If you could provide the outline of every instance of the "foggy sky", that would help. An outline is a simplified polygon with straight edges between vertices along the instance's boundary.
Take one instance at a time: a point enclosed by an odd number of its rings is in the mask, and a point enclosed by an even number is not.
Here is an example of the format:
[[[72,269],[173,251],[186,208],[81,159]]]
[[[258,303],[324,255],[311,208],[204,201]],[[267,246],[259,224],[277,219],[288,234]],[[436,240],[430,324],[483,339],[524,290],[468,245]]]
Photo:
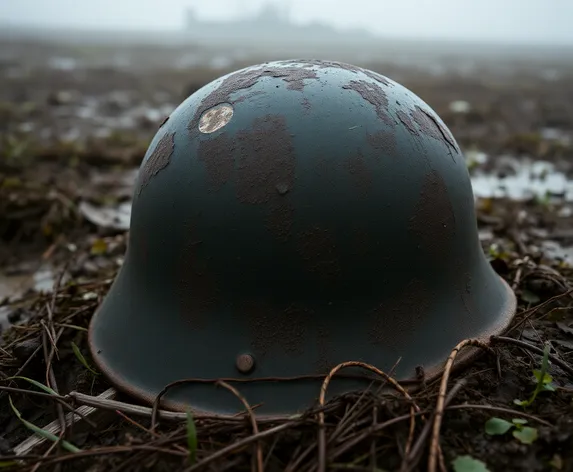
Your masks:
[[[283,0],[291,2],[291,18],[298,22],[321,21],[344,27],[363,27],[387,37],[486,40],[490,41],[531,42],[573,44],[573,0],[349,0]],[[178,29],[182,27],[184,7],[193,6],[199,17],[204,19],[231,18],[238,14],[257,10],[264,0],[31,0],[0,0],[0,22],[12,26],[20,24],[34,25],[124,29]]]

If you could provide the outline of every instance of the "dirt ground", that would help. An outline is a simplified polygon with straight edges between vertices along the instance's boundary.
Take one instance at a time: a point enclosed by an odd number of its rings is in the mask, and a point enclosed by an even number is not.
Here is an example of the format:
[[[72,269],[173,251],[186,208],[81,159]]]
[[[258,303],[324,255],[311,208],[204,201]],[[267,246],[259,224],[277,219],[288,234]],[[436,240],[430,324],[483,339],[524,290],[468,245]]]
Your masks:
[[[0,343],[0,466],[9,470],[109,471],[154,470],[261,470],[260,457],[265,471],[320,471],[323,461],[330,470],[379,471],[428,470],[428,462],[435,454],[438,470],[475,471],[573,471],[573,270],[569,256],[573,254],[573,186],[573,69],[563,61],[523,60],[456,62],[460,67],[420,69],[394,63],[360,63],[403,83],[430,104],[448,125],[465,152],[475,185],[480,239],[493,268],[516,290],[519,310],[509,331],[491,343],[491,352],[448,379],[442,424],[437,433],[432,429],[439,406],[440,380],[426,385],[407,400],[399,395],[356,392],[331,401],[326,407],[323,448],[316,409],[291,422],[259,422],[256,435],[247,416],[234,422],[196,416],[193,435],[183,417],[153,425],[150,411],[137,409],[133,400],[117,392],[113,398],[122,404],[92,400],[112,387],[93,366],[86,343],[86,328],[94,311],[106,293],[123,259],[129,222],[129,204],[137,168],[149,142],[161,122],[184,97],[226,70],[206,67],[138,68],[115,65],[81,66],[58,48],[25,43],[10,46],[19,53],[0,57]],[[91,404],[96,409],[63,429],[59,428],[70,408]],[[53,421],[52,436],[35,447],[28,446],[34,427],[46,430]],[[225,67],[229,70],[257,61],[245,59]],[[528,406],[514,401],[530,399],[536,390],[540,392]],[[416,428],[409,434],[412,417]]]

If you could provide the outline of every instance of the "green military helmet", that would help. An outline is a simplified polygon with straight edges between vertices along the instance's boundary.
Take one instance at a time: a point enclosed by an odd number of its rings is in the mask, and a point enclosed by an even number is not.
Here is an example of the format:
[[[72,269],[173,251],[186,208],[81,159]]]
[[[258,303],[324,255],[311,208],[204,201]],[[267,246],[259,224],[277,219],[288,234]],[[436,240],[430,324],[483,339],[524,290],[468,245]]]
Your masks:
[[[122,267],[90,326],[90,345],[96,363],[118,389],[151,403],[167,384],[184,379],[207,380],[176,385],[162,398],[165,408],[232,415],[245,409],[235,396],[209,381],[239,379],[235,385],[261,416],[289,416],[315,404],[326,372],[344,361],[361,361],[393,374],[399,381],[414,379],[421,366],[429,378],[437,374],[454,346],[462,340],[500,333],[515,313],[515,296],[509,286],[493,271],[480,247],[470,178],[462,152],[447,127],[425,102],[401,85],[377,73],[351,65],[324,61],[293,60],[260,64],[222,76],[189,96],[160,127],[143,160],[135,189],[127,253]],[[330,396],[369,386],[372,379],[341,371],[329,385]]]

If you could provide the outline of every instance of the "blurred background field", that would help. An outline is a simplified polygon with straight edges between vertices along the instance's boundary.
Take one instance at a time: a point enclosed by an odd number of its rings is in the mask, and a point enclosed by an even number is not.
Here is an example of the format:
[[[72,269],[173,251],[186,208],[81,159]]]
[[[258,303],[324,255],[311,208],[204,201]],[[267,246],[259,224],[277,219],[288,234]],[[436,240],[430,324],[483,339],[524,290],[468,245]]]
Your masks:
[[[182,100],[208,82],[228,72],[267,60],[306,58],[337,60],[369,68],[401,83],[425,100],[445,121],[463,149],[473,181],[482,245],[494,268],[515,286],[523,311],[570,289],[573,248],[573,36],[564,24],[571,24],[573,9],[561,1],[508,3],[502,6],[486,1],[479,9],[473,2],[464,9],[451,3],[405,2],[419,18],[408,20],[395,4],[385,10],[365,1],[357,2],[353,18],[378,18],[344,24],[344,12],[332,17],[298,3],[224,2],[203,7],[199,2],[126,2],[115,11],[111,2],[101,2],[97,15],[88,8],[58,0],[50,7],[28,0],[18,5],[0,5],[0,329],[3,333],[0,370],[11,376],[37,353],[48,300],[56,300],[58,316],[84,328],[122,262],[129,225],[130,203],[137,170],[148,144],[162,122]],[[456,423],[443,441],[447,460],[469,452],[493,465],[491,470],[573,470],[572,453],[571,379],[563,375],[553,399],[540,407],[545,418],[554,423],[532,447],[510,441],[494,443],[482,433],[483,416],[457,418],[475,422],[473,435]],[[465,399],[512,407],[511,400],[518,393],[531,390],[529,363],[538,364],[538,357],[513,349],[505,360],[514,370],[489,390],[480,376]],[[520,337],[540,345],[549,339],[556,354],[571,362],[573,331],[567,296],[547,307],[540,319],[520,332]],[[81,390],[96,395],[109,386],[99,377],[95,383],[73,354],[69,341],[74,339],[87,357],[84,332],[66,328],[60,334],[61,346],[55,367],[60,391]],[[0,454],[9,455],[30,433],[11,412],[4,394],[0,411]],[[104,444],[127,444],[142,432],[118,418],[107,434],[91,432],[75,439],[87,448]],[[15,396],[23,415],[41,425],[55,418],[55,413],[39,407],[41,400]],[[448,16],[451,29],[425,27],[454,9],[457,14]],[[400,462],[399,448],[394,443],[388,447],[387,467]],[[83,470],[120,464],[123,459],[103,458]],[[400,19],[403,35],[383,33],[394,19]],[[335,2],[318,2],[323,10],[344,9]],[[42,373],[47,367],[39,360],[25,368]],[[152,15],[159,19],[169,10],[169,19],[149,28]],[[278,447],[277,471],[288,461]],[[307,13],[306,23],[291,18],[297,14]],[[547,317],[558,305],[559,317]],[[498,452],[497,459],[487,453],[488,447]]]

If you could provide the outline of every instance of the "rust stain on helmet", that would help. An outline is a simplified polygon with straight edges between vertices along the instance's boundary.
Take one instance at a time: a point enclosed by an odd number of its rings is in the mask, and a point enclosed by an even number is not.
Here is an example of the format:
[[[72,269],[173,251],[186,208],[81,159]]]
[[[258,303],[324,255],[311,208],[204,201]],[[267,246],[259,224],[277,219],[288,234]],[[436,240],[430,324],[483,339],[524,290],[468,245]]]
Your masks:
[[[204,164],[207,174],[209,183],[211,190],[217,191],[231,179],[234,168],[234,160],[233,153],[235,149],[235,142],[225,134],[220,134],[218,136],[200,141],[198,149],[198,159]]]
[[[299,233],[297,239],[297,245],[299,253],[307,265],[307,270],[318,275],[322,278],[329,281],[337,278],[340,274],[340,267],[338,259],[336,255],[336,247],[334,239],[328,231],[319,227],[315,227]]]
[[[356,91],[362,98],[370,103],[375,107],[376,113],[383,122],[390,126],[394,126],[394,123],[388,114],[388,105],[389,103],[385,92],[379,85],[363,80],[353,80],[348,84],[343,86],[342,89]]]
[[[252,339],[251,345],[256,355],[262,358],[278,346],[284,353],[290,356],[299,356],[303,354],[306,341],[308,320],[312,318],[312,310],[300,306],[292,305],[282,311],[278,311],[271,305],[262,301],[250,301],[242,304],[242,309],[246,315]]]
[[[283,198],[276,189],[279,188],[291,190],[294,185],[296,160],[292,139],[287,127],[286,119],[280,115],[267,115],[263,117],[255,119],[250,127],[237,133],[237,145],[239,152],[237,168],[237,197],[241,202],[249,204],[260,204],[267,203],[276,198]]]
[[[411,111],[411,116],[421,130],[421,132],[443,143],[448,147],[451,147],[456,153],[460,153],[453,138],[447,129],[444,128],[432,113],[425,110],[416,105],[414,110]],[[455,160],[454,154],[451,159]]]
[[[193,238],[193,232],[190,226],[186,224],[188,240],[181,255],[178,273],[178,279],[176,288],[182,313],[182,315],[194,330],[201,330],[205,328],[212,308],[217,298],[217,289],[214,276],[209,270],[206,261],[199,254],[201,242]]]
[[[396,137],[394,133],[382,130],[371,134],[368,134],[367,138],[370,145],[374,149],[383,156],[395,156],[397,150]]]
[[[218,191],[221,187],[234,178],[237,199],[243,204],[267,205],[266,226],[281,242],[288,241],[294,219],[294,208],[288,200],[288,195],[294,188],[296,160],[292,138],[288,131],[286,119],[279,115],[266,115],[253,121],[249,127],[238,132],[235,139],[222,134],[212,139],[202,140],[199,146],[199,159],[204,163],[208,176],[211,190]],[[235,170],[235,154],[237,163]]]
[[[174,150],[175,145],[174,140],[175,132],[171,133],[167,133],[159,140],[152,153],[144,164],[141,174],[141,182],[137,193],[140,194],[144,187],[147,186],[152,177],[156,175],[168,165]]]
[[[453,210],[445,183],[441,176],[434,169],[425,175],[420,195],[409,224],[409,230],[415,233],[419,239],[423,242],[423,246],[436,261],[447,257],[451,243],[456,232],[455,227],[456,223]]]
[[[369,322],[370,326],[369,333],[370,342],[377,345],[381,344],[392,349],[397,349],[401,347],[416,334],[416,330],[420,327],[432,304],[433,295],[422,280],[413,279],[402,291],[391,298],[383,302],[371,312]]]
[[[295,210],[293,205],[289,202],[283,199],[278,201],[276,200],[271,203],[268,215],[266,218],[266,225],[270,232],[273,233],[277,240],[284,243],[289,239],[294,221]]]
[[[358,191],[362,196],[367,196],[367,195],[373,184],[373,178],[365,162],[363,155],[359,152],[346,158],[346,166],[352,178],[353,183]]]
[[[245,90],[252,87],[263,77],[268,77],[279,78],[286,82],[289,90],[303,91],[304,87],[304,79],[318,79],[316,72],[298,67],[284,67],[263,66],[259,67],[253,67],[234,73],[223,79],[219,87],[204,98],[201,102],[188,126],[189,130],[194,133],[200,116],[207,110],[221,103],[227,102],[233,104],[238,102],[230,98],[232,94],[240,90]],[[241,96],[238,101],[245,100],[246,96]]]

